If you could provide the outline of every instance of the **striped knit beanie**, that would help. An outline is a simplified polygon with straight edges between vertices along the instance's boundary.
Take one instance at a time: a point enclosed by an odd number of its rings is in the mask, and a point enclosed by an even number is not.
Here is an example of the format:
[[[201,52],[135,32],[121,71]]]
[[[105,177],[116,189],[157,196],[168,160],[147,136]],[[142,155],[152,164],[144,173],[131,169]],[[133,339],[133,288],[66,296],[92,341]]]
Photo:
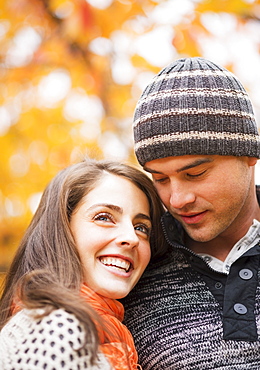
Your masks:
[[[194,58],[180,59],[172,63],[159,72],[144,91],[136,107],[133,125],[136,157],[142,166],[146,163],[155,159],[193,154],[214,155],[247,156],[260,158],[260,141],[252,107],[250,100],[245,90],[239,81],[232,73],[210,61],[198,57]]]

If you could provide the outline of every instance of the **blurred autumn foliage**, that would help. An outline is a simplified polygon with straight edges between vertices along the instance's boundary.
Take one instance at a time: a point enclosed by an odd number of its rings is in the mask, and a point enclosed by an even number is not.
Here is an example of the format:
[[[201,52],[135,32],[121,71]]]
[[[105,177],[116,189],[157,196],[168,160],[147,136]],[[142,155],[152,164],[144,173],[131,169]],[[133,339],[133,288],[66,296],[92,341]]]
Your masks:
[[[260,1],[245,0],[164,0],[160,1],[146,0],[0,0],[0,146],[1,150],[0,225],[0,271],[6,271],[19,241],[31,218],[43,189],[57,171],[87,154],[99,158],[108,157],[136,164],[133,149],[131,122],[136,102],[148,80],[169,62],[183,56],[205,56],[218,62],[234,71],[242,80],[251,93],[255,104],[256,115],[260,114],[259,87]]]

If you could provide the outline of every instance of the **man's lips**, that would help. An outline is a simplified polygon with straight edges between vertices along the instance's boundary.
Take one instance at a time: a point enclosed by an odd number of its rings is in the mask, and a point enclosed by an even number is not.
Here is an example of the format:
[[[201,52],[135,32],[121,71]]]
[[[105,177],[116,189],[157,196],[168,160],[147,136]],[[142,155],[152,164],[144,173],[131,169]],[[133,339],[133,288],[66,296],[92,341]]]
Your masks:
[[[200,222],[204,217],[207,212],[208,211],[203,211],[203,212],[187,214],[178,214],[178,215],[181,219],[181,220],[187,224],[196,224]]]

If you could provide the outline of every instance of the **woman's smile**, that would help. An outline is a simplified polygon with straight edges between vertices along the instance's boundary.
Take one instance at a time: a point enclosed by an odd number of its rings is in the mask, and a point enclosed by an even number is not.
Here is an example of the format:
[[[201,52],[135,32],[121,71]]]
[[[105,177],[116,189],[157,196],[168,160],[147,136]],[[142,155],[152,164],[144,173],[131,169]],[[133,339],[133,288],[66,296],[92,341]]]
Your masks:
[[[145,269],[150,259],[150,236],[151,226],[149,202],[145,194],[137,186],[127,179],[114,175],[106,174],[93,190],[86,195],[72,215],[70,225],[84,269],[84,281],[91,289],[104,296],[117,299],[126,296],[138,281]]]
[[[130,269],[133,269],[133,263],[128,260],[128,259],[120,257],[112,256],[102,256],[98,258],[103,265],[118,269],[129,273]]]

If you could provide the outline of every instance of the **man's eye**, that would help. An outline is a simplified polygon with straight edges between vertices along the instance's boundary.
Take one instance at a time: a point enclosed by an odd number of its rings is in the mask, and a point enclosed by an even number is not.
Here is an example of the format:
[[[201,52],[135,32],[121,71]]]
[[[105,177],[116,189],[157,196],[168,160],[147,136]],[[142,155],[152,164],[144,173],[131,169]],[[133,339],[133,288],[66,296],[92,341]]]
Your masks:
[[[207,172],[207,170],[205,170],[199,173],[193,174],[191,174],[187,173],[187,177],[192,178],[197,178],[201,176]]]
[[[166,177],[162,178],[156,178],[152,179],[155,181],[153,182],[160,183],[165,183],[166,182],[168,178]]]

